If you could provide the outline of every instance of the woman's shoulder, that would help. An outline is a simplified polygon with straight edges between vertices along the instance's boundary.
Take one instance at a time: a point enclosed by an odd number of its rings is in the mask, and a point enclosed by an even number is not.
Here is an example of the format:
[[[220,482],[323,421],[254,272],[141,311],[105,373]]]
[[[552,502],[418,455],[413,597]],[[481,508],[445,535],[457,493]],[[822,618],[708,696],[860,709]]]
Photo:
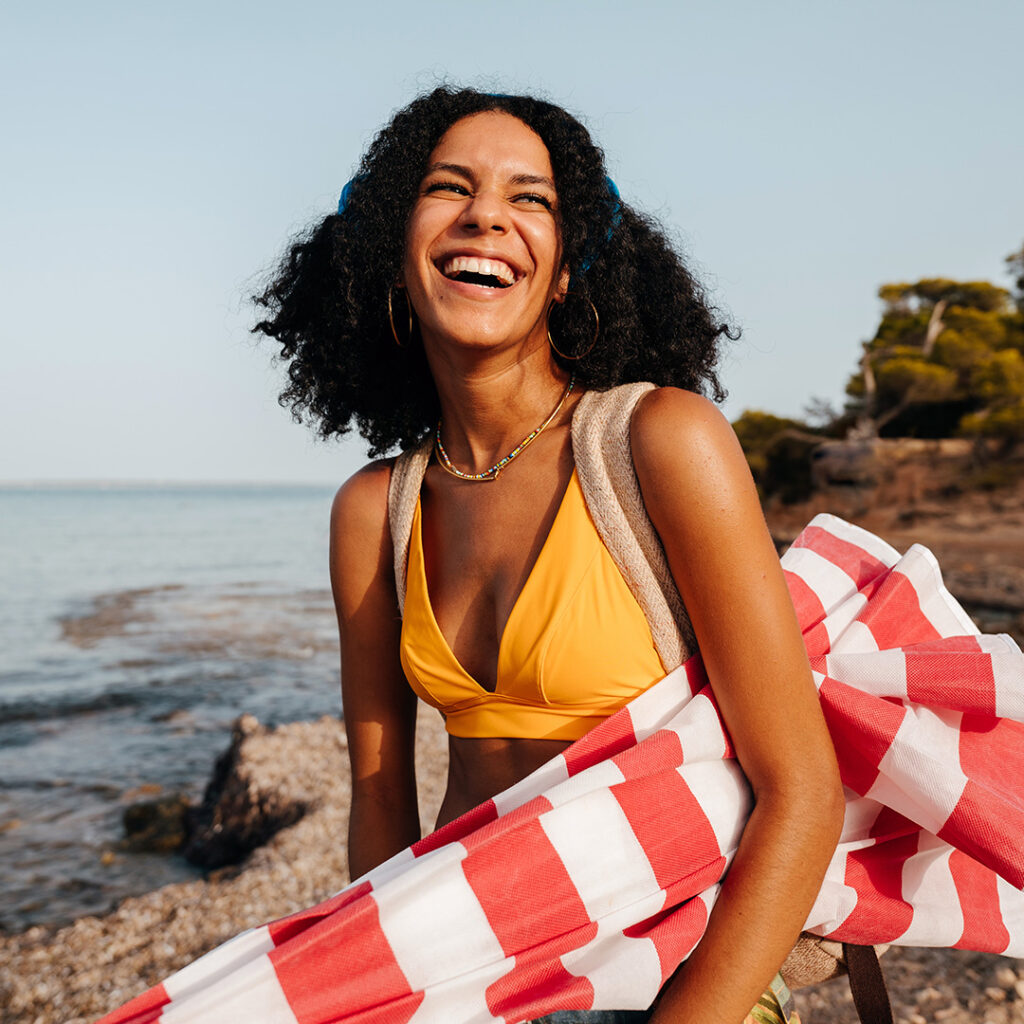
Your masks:
[[[339,529],[358,532],[378,529],[387,518],[388,494],[396,458],[373,460],[357,471],[340,486],[333,500],[331,516],[332,533]]]
[[[746,462],[736,436],[728,420],[714,403],[702,395],[675,387],[654,387],[642,395],[633,410],[629,429],[633,461],[640,476],[670,470],[678,472],[688,467],[696,471],[708,470],[710,461],[731,463],[739,459],[745,467]]]

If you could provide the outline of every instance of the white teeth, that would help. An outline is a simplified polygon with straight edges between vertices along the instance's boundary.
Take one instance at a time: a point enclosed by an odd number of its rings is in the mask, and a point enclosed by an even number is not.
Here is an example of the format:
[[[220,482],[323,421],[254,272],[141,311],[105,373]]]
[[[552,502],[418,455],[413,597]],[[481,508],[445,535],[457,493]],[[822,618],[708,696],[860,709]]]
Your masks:
[[[444,276],[453,277],[460,273],[466,272],[483,275],[493,276],[506,285],[515,284],[515,273],[509,265],[499,260],[467,256],[454,256],[445,261],[443,268]]]

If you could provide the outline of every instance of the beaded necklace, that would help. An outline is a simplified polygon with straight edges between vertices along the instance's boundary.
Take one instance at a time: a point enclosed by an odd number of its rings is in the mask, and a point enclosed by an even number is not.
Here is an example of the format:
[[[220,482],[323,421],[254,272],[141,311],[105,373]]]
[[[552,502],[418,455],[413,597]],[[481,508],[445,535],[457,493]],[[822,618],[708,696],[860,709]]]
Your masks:
[[[456,468],[450,460],[441,440],[441,431],[442,423],[439,419],[435,434],[435,450],[440,466],[458,479],[469,481],[495,481],[502,469],[526,449],[555,419],[574,387],[574,378],[571,377],[557,405],[545,421],[528,435],[512,450],[483,473],[471,474],[465,473]]]

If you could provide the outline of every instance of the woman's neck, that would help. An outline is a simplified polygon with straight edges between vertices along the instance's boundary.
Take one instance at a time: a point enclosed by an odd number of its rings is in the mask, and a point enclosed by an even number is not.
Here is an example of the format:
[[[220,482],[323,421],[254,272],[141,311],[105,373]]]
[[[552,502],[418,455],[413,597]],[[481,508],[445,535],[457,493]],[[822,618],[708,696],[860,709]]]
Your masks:
[[[442,411],[442,440],[452,461],[465,472],[483,472],[506,454],[551,415],[565,391],[570,376],[553,361],[546,345],[514,359],[499,355],[474,361],[458,360],[432,359],[431,364]],[[559,419],[569,414],[567,410],[561,410]]]

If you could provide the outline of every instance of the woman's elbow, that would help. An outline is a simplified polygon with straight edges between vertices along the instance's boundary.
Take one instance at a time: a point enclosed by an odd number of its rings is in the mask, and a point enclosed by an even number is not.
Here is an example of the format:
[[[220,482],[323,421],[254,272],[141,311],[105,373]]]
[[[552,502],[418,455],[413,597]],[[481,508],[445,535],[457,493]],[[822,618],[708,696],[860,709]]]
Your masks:
[[[834,759],[828,758],[821,763],[804,765],[798,770],[787,773],[765,785],[754,787],[755,803],[770,811],[772,817],[782,819],[787,826],[799,829],[804,835],[813,835],[821,844],[834,848],[840,838],[844,820],[846,801],[839,771]]]

